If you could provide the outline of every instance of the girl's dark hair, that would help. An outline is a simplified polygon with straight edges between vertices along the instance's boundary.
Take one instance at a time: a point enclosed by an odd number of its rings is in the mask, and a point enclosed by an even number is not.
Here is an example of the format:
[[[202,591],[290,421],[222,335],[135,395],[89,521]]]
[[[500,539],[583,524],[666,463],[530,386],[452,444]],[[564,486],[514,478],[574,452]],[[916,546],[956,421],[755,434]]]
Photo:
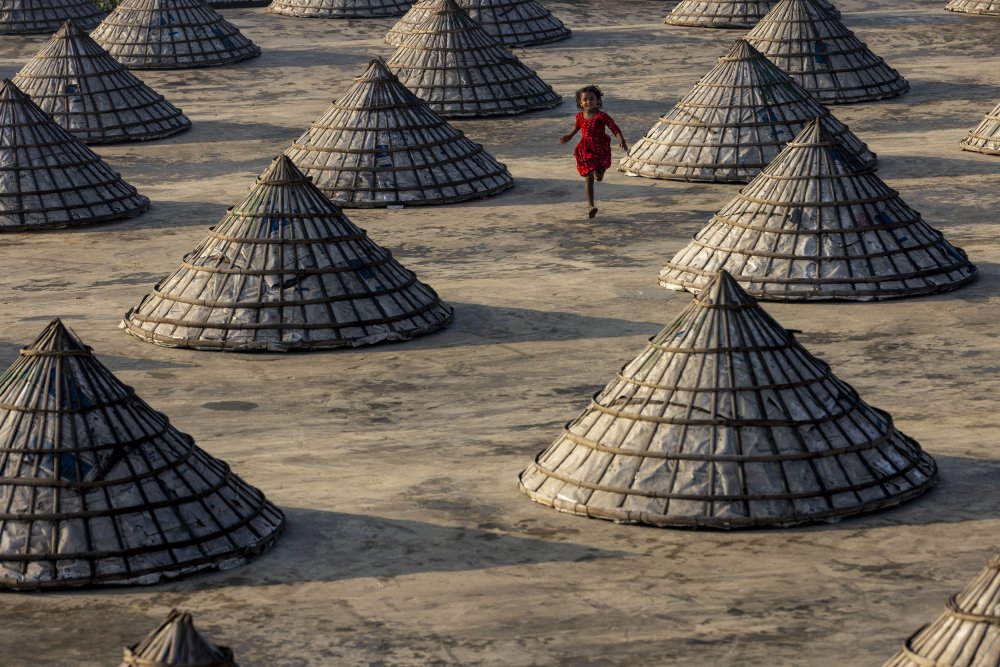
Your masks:
[[[592,93],[596,96],[598,103],[598,109],[601,109],[603,105],[603,94],[599,87],[595,85],[588,85],[576,90],[575,97],[577,108],[582,110],[582,106],[580,102],[582,94],[589,92]]]

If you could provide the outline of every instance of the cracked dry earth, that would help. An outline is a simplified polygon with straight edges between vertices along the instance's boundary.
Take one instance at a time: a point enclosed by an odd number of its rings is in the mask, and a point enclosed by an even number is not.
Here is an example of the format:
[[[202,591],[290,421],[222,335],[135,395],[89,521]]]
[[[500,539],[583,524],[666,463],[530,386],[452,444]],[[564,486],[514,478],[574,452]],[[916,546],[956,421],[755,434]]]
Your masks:
[[[242,667],[310,666],[863,665],[881,664],[996,552],[1000,523],[999,376],[1000,248],[995,229],[1000,159],[958,151],[958,142],[1000,99],[1000,77],[993,62],[1000,21],[945,12],[942,0],[838,2],[847,24],[911,82],[912,92],[892,100],[833,108],[880,156],[880,176],[979,265],[980,280],[954,293],[878,304],[774,304],[765,307],[871,404],[885,410],[941,464],[941,483],[934,491],[897,509],[814,527],[730,533],[657,530],[573,517],[530,502],[517,491],[516,475],[691,296],[656,287],[658,269],[736,192],[736,186],[654,181],[610,173],[598,190],[600,215],[588,221],[569,147],[557,143],[572,124],[573,104],[517,117],[454,122],[511,168],[516,188],[489,200],[440,207],[348,211],[348,215],[456,308],[450,329],[407,343],[319,354],[251,356],[163,349],[130,338],[116,328],[122,314],[177,265],[272,160],[362,72],[370,57],[392,53],[380,39],[393,20],[308,21],[266,15],[261,8],[223,11],[264,50],[260,59],[203,71],[147,71],[139,76],[192,118],[192,130],[158,142],[100,146],[96,150],[154,203],[149,212],[132,220],[66,231],[0,237],[0,361],[6,367],[54,315],[62,317],[137,394],[286,511],[289,526],[272,551],[241,568],[149,587],[0,594],[0,662],[5,666],[117,665],[122,646],[137,642],[175,607],[188,608],[207,635],[232,647]],[[605,86],[608,110],[634,142],[715,63],[739,32],[677,28],[662,24],[671,3],[658,0],[550,0],[545,4],[575,30],[569,41],[516,51],[567,99],[585,82]],[[4,36],[0,44],[0,76],[12,76],[46,38]]]

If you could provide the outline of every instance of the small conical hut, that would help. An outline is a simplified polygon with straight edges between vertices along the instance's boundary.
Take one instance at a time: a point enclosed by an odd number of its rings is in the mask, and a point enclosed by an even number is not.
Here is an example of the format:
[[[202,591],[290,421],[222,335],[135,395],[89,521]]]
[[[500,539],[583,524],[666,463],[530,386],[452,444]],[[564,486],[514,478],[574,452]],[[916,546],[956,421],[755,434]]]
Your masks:
[[[404,15],[412,4],[412,0],[272,0],[267,9],[268,13],[305,18],[325,18],[330,19],[396,17]]]
[[[117,60],[132,69],[177,69],[226,65],[258,56],[261,50],[235,27],[202,0],[123,0],[116,8],[91,34],[94,40],[104,48]]]
[[[511,115],[533,110],[552,108],[560,103],[561,97],[532,70],[470,18],[453,0],[436,0],[426,8],[430,15],[425,21],[414,28],[388,61],[388,66],[405,86],[430,105],[433,110],[446,117]]]
[[[825,0],[782,0],[744,36],[750,43],[824,104],[856,103],[899,96],[909,90],[908,81],[876,55],[842,23],[839,12]]]
[[[942,614],[907,639],[904,645],[883,667],[988,667],[1000,665],[1000,557],[993,557],[980,573],[963,589],[949,599]]]
[[[852,387],[833,375],[828,365],[812,356],[725,273],[721,272],[679,317],[651,339],[645,350],[626,365],[520,476],[520,489],[533,500],[565,512],[626,523],[642,523],[665,527],[749,528],[776,527],[841,518],[898,504],[922,493],[937,482],[937,464],[911,439],[897,430],[888,414],[867,405]]]
[[[681,0],[666,17],[665,23],[670,25],[715,28],[751,28],[773,7],[777,0]]]
[[[543,5],[537,0],[456,0],[460,7],[489,34],[507,47],[521,47],[563,40],[571,37],[571,31]],[[390,45],[399,46],[411,32],[431,15],[435,0],[420,0],[390,29],[385,38]]]
[[[984,116],[984,120],[961,141],[962,150],[992,155],[1000,155],[1000,103]]]
[[[1000,1],[994,0],[950,0],[945,7],[945,9],[956,12],[984,15],[1000,16]]]
[[[237,667],[232,650],[227,647],[216,645],[195,628],[191,613],[182,612],[175,609],[171,611],[166,620],[136,645],[125,648],[123,660],[119,667]]]
[[[146,85],[72,22],[67,21],[13,79],[15,84],[69,133],[83,141],[91,144],[163,138],[189,128],[191,123],[183,113]]]
[[[97,360],[91,349],[59,321],[55,319],[0,377],[0,507],[0,586],[19,590],[105,584],[148,584],[210,568],[228,569],[269,548],[283,527],[283,515],[260,492],[232,473],[228,465],[198,448],[191,437],[176,430],[165,415],[153,410]]]
[[[106,14],[91,0],[1,0],[0,5],[0,34],[47,34],[57,31],[66,20],[72,20],[83,29],[90,30],[100,23]]]
[[[74,226],[133,217],[149,208],[149,200],[127,183],[88,147],[57,124],[8,79],[4,79],[0,89],[0,232]]]
[[[817,119],[812,121],[784,151],[714,217],[660,272],[660,284],[669,288],[699,290],[721,270],[729,272],[751,295],[764,300],[874,300],[936,293],[955,289],[974,280],[978,272],[962,250],[953,246],[876,175],[871,165],[863,164],[827,132]]]
[[[381,59],[376,58],[345,94],[303,133],[285,152],[321,191],[342,207],[372,207],[450,203],[495,195],[513,186],[514,182],[505,165],[498,162],[478,144],[471,141],[402,85]]]
[[[693,181],[748,182],[773,160],[810,120],[819,116],[823,125],[850,152],[866,163],[874,163],[876,157],[865,144],[808,93],[744,40],[740,39],[698,83],[639,140],[620,163],[620,170],[632,175],[654,178]]]
[[[185,256],[180,267],[124,316],[124,330],[145,341],[171,347],[233,351],[278,351],[333,348],[405,340],[446,327],[452,319],[452,308],[439,300],[437,294],[394,259],[389,251],[376,244],[300,172],[286,155],[276,158],[241,203],[231,209],[195,250]]]

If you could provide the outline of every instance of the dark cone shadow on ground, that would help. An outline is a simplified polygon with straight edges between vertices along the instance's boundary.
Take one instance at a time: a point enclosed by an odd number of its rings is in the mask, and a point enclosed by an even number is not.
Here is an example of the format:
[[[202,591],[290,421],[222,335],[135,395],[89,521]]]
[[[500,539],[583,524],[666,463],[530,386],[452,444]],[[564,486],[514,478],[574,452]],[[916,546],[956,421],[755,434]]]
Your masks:
[[[283,508],[287,521],[285,531],[270,552],[237,569],[194,576],[168,585],[177,591],[236,586],[263,586],[377,577],[391,577],[430,572],[451,572],[556,562],[572,562],[629,556],[631,552],[602,550],[590,546],[523,537],[466,527],[450,527],[421,522],[301,508]]]

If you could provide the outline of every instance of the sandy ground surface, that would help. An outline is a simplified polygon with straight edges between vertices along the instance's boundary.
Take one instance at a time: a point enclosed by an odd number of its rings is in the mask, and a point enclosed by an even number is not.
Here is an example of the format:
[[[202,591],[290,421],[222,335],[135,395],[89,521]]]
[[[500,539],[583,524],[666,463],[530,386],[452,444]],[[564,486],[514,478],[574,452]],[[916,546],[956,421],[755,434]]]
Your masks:
[[[996,240],[999,159],[958,151],[958,142],[1000,98],[995,57],[1000,21],[948,13],[940,0],[843,1],[844,20],[912,83],[912,92],[892,101],[833,108],[880,155],[880,175],[980,266],[980,281],[953,294],[875,304],[791,304],[766,306],[786,327],[803,330],[800,340],[933,454],[941,466],[941,486],[904,507],[832,525],[736,533],[659,530],[578,518],[530,502],[516,489],[516,475],[659,328],[674,318],[691,297],[656,287],[658,269],[735,193],[737,187],[645,180],[612,173],[598,191],[602,213],[594,221],[583,218],[582,184],[559,137],[571,127],[573,104],[520,117],[456,123],[510,167],[518,186],[499,197],[466,205],[348,213],[457,309],[452,328],[408,343],[331,353],[253,356],[171,350],[139,342],[115,328],[119,320],[246,191],[255,176],[345,89],[373,55],[392,53],[380,39],[392,20],[325,21],[273,17],[256,8],[225,11],[265,52],[250,62],[218,69],[141,73],[143,79],[187,112],[194,129],[160,142],[99,147],[97,151],[154,202],[151,211],[133,220],[71,231],[0,237],[0,364],[6,367],[54,315],[65,318],[121,379],[284,509],[289,527],[273,550],[244,567],[151,587],[54,593],[0,593],[0,664],[109,666],[176,607],[191,609],[203,631],[232,647],[243,667],[347,665],[875,665],[886,659],[997,551],[1000,516],[997,397],[1000,244]],[[634,141],[708,70],[739,33],[663,26],[670,3],[657,0],[547,2],[575,30],[572,40],[517,52],[562,94],[593,81],[607,88],[607,108]],[[0,44],[0,75],[12,76],[45,38],[4,36]]]

